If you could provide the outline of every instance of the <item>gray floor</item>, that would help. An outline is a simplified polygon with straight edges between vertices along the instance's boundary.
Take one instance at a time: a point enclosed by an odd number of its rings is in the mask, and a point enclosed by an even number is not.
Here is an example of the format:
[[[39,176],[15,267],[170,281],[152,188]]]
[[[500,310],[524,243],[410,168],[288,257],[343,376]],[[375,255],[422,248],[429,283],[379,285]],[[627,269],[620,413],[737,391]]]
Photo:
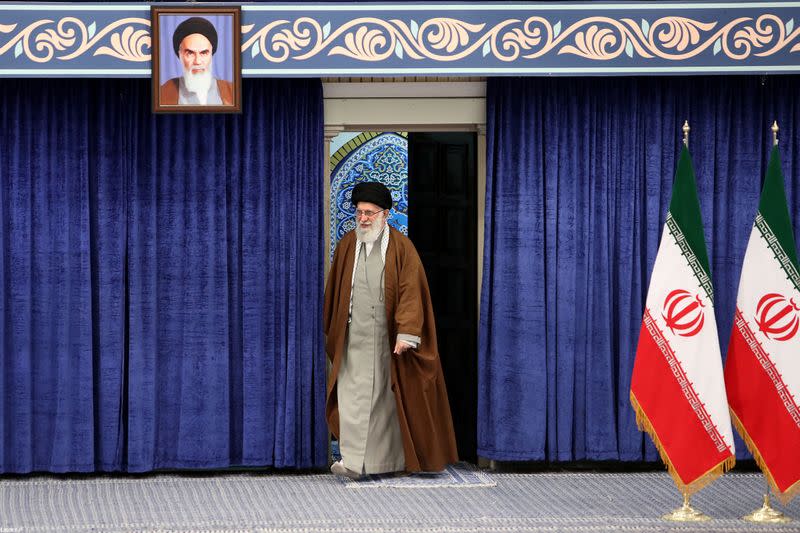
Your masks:
[[[775,504],[796,520],[787,526],[758,526],[739,520],[740,516],[759,506],[764,485],[760,474],[728,474],[693,498],[694,505],[715,519],[702,525],[673,524],[660,520],[660,515],[678,506],[681,500],[667,473],[598,474],[586,473],[490,474],[497,486],[456,488],[352,488],[330,475],[320,474],[238,474],[180,475],[165,474],[142,477],[96,477],[75,479],[41,476],[0,480],[0,533],[24,531],[60,532],[105,531],[299,532],[303,531],[332,533],[358,531],[390,532],[555,531],[800,531],[800,497],[785,508]]]

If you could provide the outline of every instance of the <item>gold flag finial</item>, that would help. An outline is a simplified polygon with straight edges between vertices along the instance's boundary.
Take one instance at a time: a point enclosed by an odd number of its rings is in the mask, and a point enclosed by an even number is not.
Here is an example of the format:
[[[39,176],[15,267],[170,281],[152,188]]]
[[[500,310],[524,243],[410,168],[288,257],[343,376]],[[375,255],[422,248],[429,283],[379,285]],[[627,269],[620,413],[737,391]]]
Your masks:
[[[688,121],[686,119],[682,128],[683,134],[683,141],[684,145],[688,148],[688,143],[690,127]]]
[[[776,119],[771,127],[771,130],[773,134],[773,143],[774,145],[778,145],[778,139],[777,135],[779,130]]]

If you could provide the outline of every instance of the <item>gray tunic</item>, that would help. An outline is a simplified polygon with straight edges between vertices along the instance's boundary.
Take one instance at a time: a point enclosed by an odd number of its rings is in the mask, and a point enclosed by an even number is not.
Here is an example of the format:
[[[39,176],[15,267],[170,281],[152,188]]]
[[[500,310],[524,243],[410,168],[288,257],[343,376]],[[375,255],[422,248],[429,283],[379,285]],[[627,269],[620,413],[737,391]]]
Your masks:
[[[391,388],[390,360],[392,356],[387,329],[385,307],[382,296],[383,288],[383,264],[380,247],[375,243],[368,258],[363,248],[355,267],[355,277],[352,290],[353,303],[344,356],[339,372],[337,389],[340,421],[340,449],[345,467],[354,471],[369,474],[404,470],[405,466],[402,441],[394,394]]]

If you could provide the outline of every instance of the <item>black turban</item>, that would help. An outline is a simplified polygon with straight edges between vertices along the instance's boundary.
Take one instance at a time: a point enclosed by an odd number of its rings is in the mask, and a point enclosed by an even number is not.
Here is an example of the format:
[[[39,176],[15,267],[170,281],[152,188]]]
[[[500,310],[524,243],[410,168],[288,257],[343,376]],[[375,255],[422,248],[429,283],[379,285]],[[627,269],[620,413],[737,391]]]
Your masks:
[[[176,55],[179,55],[179,50],[181,42],[188,36],[194,34],[201,34],[207,38],[210,42],[212,47],[212,55],[215,53],[218,40],[217,32],[211,22],[204,18],[200,17],[191,17],[180,23],[176,28],[173,34],[173,46]]]
[[[392,206],[392,201],[391,194],[388,188],[379,182],[362,182],[355,185],[352,191],[352,196],[351,201],[354,206],[359,202],[370,202],[384,209],[390,209]]]

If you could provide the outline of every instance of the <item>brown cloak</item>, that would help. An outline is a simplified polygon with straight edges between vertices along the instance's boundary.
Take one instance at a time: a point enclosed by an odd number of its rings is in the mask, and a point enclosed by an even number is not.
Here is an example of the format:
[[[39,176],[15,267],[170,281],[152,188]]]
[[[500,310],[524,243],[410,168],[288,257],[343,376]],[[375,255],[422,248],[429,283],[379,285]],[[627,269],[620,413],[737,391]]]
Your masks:
[[[438,352],[433,309],[424,269],[411,240],[390,227],[390,237],[385,260],[384,289],[390,352],[393,348],[398,332],[421,337],[421,343],[417,349],[409,349],[401,355],[391,355],[391,379],[403,441],[406,471],[441,471],[447,464],[457,462],[457,450],[449,404]],[[333,365],[328,379],[326,414],[330,431],[338,438],[339,432],[339,418],[336,388],[337,378],[345,346],[356,241],[355,232],[351,231],[342,238],[336,249],[325,292],[323,325],[326,337],[326,352]]]

